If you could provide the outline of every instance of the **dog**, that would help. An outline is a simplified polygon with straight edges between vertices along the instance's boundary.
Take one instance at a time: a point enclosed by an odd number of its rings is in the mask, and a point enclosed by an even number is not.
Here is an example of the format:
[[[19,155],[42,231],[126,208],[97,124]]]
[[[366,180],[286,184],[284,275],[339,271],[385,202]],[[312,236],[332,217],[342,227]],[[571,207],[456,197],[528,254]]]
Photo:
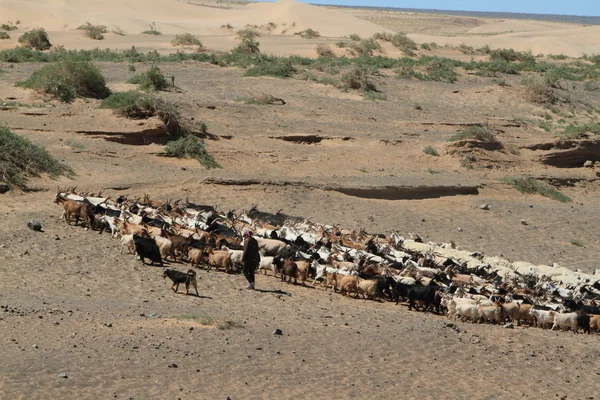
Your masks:
[[[173,281],[173,285],[171,287],[176,293],[180,284],[185,284],[186,290],[186,296],[189,292],[190,283],[194,288],[198,297],[199,295],[197,287],[196,274],[195,270],[189,269],[186,273],[175,270],[170,269],[166,269],[163,274],[163,278],[169,277]]]

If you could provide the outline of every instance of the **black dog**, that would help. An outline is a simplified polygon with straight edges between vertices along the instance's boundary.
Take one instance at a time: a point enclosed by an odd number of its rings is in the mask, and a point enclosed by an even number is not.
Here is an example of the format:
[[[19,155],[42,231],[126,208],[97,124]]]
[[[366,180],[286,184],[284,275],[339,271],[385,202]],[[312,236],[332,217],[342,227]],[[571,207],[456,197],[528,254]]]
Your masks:
[[[185,284],[186,290],[186,296],[189,292],[190,283],[194,288],[198,297],[199,295],[197,288],[196,272],[191,269],[186,273],[175,270],[170,269],[166,269],[163,274],[163,278],[169,277],[173,282],[172,288],[176,293],[180,284]]]

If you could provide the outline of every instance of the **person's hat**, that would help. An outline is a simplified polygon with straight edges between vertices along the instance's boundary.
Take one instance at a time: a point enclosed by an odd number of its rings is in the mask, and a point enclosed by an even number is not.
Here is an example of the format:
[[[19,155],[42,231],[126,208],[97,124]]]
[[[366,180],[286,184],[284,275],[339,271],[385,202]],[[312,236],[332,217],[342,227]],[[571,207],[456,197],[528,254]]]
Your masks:
[[[243,235],[245,238],[251,236],[252,234],[252,230],[248,229],[246,230],[245,230]]]

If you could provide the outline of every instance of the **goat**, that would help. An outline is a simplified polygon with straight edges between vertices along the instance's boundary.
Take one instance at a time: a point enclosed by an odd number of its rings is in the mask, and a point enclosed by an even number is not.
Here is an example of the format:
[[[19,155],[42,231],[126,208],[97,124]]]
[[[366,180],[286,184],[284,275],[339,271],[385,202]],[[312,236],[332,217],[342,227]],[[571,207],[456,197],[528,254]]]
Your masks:
[[[357,298],[359,294],[358,285],[358,277],[354,276],[343,276],[339,281],[339,290],[340,294],[344,295],[353,293],[356,295],[353,297]]]
[[[577,318],[578,320],[578,314],[574,312],[568,313],[560,313],[554,312],[554,321],[551,330],[553,330],[558,327],[564,331],[568,328],[575,332],[577,331],[578,323]]]
[[[258,269],[265,272],[263,273],[267,275],[267,271],[273,271],[274,275],[275,274],[274,265],[273,263],[274,257],[267,257],[261,256],[261,258]]]
[[[287,282],[290,283],[292,278],[294,279],[294,284],[297,284],[298,268],[297,264],[293,260],[289,259],[284,259],[280,256],[276,256],[273,261],[273,265],[275,266],[275,272],[281,275],[281,282],[285,281],[285,278],[288,277]]]
[[[89,203],[79,202],[69,199],[65,199],[59,195],[61,193],[57,193],[54,203],[57,204],[61,204],[64,209],[61,219],[64,215],[66,221],[69,226],[71,221],[71,216],[75,216],[75,223],[77,224],[80,218],[84,220],[90,230],[92,227],[92,222],[89,214],[90,212],[88,204]]]
[[[530,313],[533,317],[535,321],[536,326],[541,326],[542,329],[544,329],[546,325],[554,323],[555,313],[554,311],[542,310],[531,308]]]
[[[123,250],[126,246],[128,248],[128,252],[135,255],[136,254],[134,242],[133,238],[134,234],[129,234],[127,235],[122,235],[121,238],[121,246],[120,253],[123,254]]]
[[[190,268],[193,268],[194,266],[199,267],[200,264],[204,262],[204,253],[202,249],[190,248],[188,252],[188,259],[190,264]]]
[[[228,251],[208,249],[209,250],[204,254],[208,254],[208,269],[214,266],[217,270],[219,267],[224,268],[226,273],[229,273],[232,268],[231,255]]]

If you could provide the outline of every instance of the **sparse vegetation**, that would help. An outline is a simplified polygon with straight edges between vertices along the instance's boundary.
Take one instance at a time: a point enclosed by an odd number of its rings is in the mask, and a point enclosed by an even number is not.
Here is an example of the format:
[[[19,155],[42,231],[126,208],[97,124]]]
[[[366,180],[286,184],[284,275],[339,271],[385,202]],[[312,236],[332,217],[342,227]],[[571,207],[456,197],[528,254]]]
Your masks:
[[[356,67],[343,74],[341,81],[342,86],[345,88],[357,90],[361,90],[365,92],[376,92],[377,90],[376,86],[372,80],[373,70],[367,67]]]
[[[420,105],[422,104],[416,103],[415,102],[414,107],[417,110],[423,110],[422,106]]]
[[[335,57],[335,54],[329,45],[325,44],[320,44],[316,46],[316,51],[319,57]]]
[[[129,64],[128,70],[131,72],[135,72],[136,70],[136,68],[134,64]]]
[[[585,137],[588,132],[596,135],[600,135],[600,123],[594,122],[595,123],[581,124],[570,124],[563,129],[562,135],[568,138],[575,139]]]
[[[387,100],[387,96],[383,93],[375,91],[367,91],[362,95],[365,100],[378,101],[376,100],[383,101]]]
[[[508,62],[512,62],[517,61],[527,64],[534,65],[536,62],[535,58],[531,52],[519,52],[512,49],[496,49],[489,52],[490,57],[490,61],[494,61],[501,60]]]
[[[105,79],[99,69],[92,64],[86,61],[81,62],[73,61],[64,61],[52,65],[48,65],[33,73],[30,78],[16,85],[36,90],[37,91],[48,94],[65,102],[70,102],[79,97],[86,97],[102,99],[108,96],[110,92],[106,85]]]
[[[300,32],[297,32],[293,35],[298,35],[303,38],[306,39],[312,39],[317,38],[321,36],[319,32],[310,28]]]
[[[103,25],[93,25],[87,21],[85,24],[78,27],[77,29],[85,31],[85,35],[90,38],[96,40],[103,40],[104,36],[103,34],[108,32],[107,27]]]
[[[576,239],[572,239],[574,240],[571,240],[571,244],[578,247],[585,247],[585,246],[582,241]]]
[[[222,25],[221,26],[222,29],[232,30],[235,28],[229,23]]]
[[[126,82],[139,85],[141,89],[146,90],[164,90],[168,88],[169,84],[166,78],[160,69],[156,65],[152,65],[145,73],[136,74]]]
[[[488,125],[476,125],[468,128],[456,134],[449,138],[449,142],[455,142],[465,140],[476,140],[485,143],[497,143],[497,140],[493,131]]]
[[[286,104],[284,100],[280,98],[275,97],[270,94],[265,93],[255,96],[240,96],[235,99],[236,102],[242,102],[246,104],[266,105],[277,104],[285,105]]]
[[[5,31],[13,31],[18,29],[18,27],[17,26],[12,24],[13,23],[9,21],[8,23],[3,23],[5,24],[0,25],[0,29],[4,30]]]
[[[525,99],[535,104],[546,105],[554,103],[556,100],[553,89],[549,85],[544,82],[534,79],[529,79],[524,82],[524,95]]]
[[[432,51],[432,47],[427,43],[422,43],[420,46],[422,50]]]
[[[393,35],[389,33],[376,33],[373,35],[373,39],[378,40],[389,42],[391,42],[393,38]]]
[[[355,33],[354,33],[350,35],[349,38],[354,41],[360,41],[362,40],[360,35],[359,35]]]
[[[295,69],[291,61],[284,59],[271,59],[267,58],[259,61],[253,66],[247,69],[244,76],[269,76],[281,78],[289,78],[293,76]]]
[[[125,36],[126,34],[119,26],[115,26],[115,28],[110,32],[112,33],[119,36]]]
[[[418,48],[415,42],[402,33],[396,33],[391,39],[391,43],[400,50],[407,55],[412,57],[416,55],[414,51],[418,49]]]
[[[22,35],[18,40],[25,48],[34,49],[39,51],[43,51],[48,50],[52,46],[49,40],[48,36],[46,32],[43,28],[38,28],[27,32]]]
[[[376,52],[383,52],[381,45],[373,39],[367,39],[358,42],[354,41],[347,45],[355,56],[364,57],[371,57]]]
[[[202,42],[197,38],[193,35],[189,33],[186,33],[182,34],[176,35],[175,39],[170,42],[174,46],[199,46],[197,47],[202,48],[204,47]]]
[[[12,133],[8,128],[0,126],[0,181],[5,183],[11,190],[18,189],[27,189],[28,178],[40,176],[42,174],[47,174],[52,178],[62,175],[70,176],[74,173],[70,167],[60,162],[53,157],[43,148],[34,144],[24,137]]]
[[[176,140],[168,142],[164,148],[165,154],[179,158],[192,158],[197,160],[204,166],[209,169],[212,168],[219,168],[221,167],[215,160],[213,156],[206,151],[203,141],[194,135],[188,134]]]
[[[437,150],[436,150],[431,146],[426,146],[423,151],[424,151],[425,154],[438,157],[440,155]]]
[[[10,39],[10,35],[6,32],[2,31],[0,31],[0,40],[6,39]]]
[[[149,35],[161,35],[163,34],[159,31],[158,31],[155,23],[154,21],[151,25],[150,23],[149,29],[145,31],[142,32],[142,34]]]
[[[255,29],[246,28],[244,29],[238,30],[236,34],[236,38],[242,41],[247,40],[254,40],[262,35]]]
[[[546,121],[539,121],[538,126],[540,128],[547,132],[550,132],[552,128],[552,124]]]
[[[565,195],[553,187],[544,183],[538,181],[530,177],[518,177],[516,178],[509,178],[504,181],[510,184],[523,194],[539,194],[545,197],[562,202],[570,202],[571,198]]]
[[[473,163],[477,161],[477,159],[476,157],[471,155],[467,155],[460,159],[461,166],[467,169],[473,169],[474,167]]]

